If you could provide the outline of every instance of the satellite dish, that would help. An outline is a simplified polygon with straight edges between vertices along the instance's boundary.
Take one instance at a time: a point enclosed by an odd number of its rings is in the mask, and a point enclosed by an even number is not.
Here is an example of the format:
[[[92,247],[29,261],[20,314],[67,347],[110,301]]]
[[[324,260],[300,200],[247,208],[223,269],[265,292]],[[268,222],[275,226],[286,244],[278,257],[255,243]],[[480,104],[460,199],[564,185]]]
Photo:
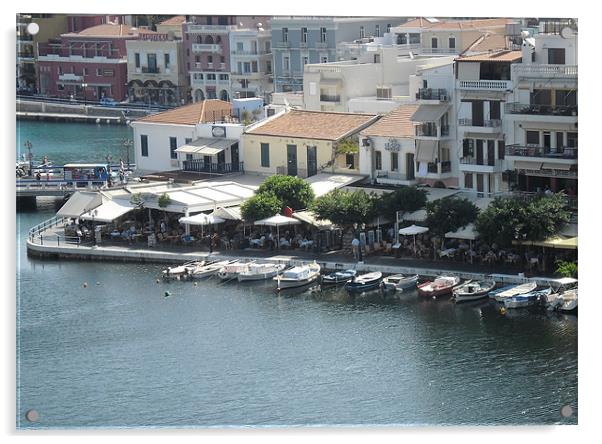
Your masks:
[[[31,35],[36,35],[39,31],[39,25],[36,23],[32,22],[28,24],[26,28],[27,33]]]
[[[560,33],[561,37],[566,39],[574,37],[574,32],[572,28],[568,27],[565,27],[561,29]]]

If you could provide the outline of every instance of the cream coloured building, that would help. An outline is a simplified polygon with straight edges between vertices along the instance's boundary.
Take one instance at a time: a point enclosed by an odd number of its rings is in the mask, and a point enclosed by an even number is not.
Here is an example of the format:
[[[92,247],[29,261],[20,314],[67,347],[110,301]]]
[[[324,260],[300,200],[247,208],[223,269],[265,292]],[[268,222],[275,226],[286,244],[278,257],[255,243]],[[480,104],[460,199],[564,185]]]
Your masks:
[[[309,111],[292,109],[274,116],[248,128],[242,136],[242,142],[245,149],[245,172],[263,175],[281,174],[307,178],[322,172],[360,174],[358,153],[343,153],[338,148],[345,142],[350,141],[359,145],[358,132],[379,119],[377,115]]]

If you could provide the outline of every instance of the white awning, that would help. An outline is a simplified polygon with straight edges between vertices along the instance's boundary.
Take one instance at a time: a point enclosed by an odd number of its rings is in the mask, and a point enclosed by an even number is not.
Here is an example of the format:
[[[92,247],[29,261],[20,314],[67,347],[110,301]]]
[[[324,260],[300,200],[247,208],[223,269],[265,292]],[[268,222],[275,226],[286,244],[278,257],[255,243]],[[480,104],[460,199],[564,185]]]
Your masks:
[[[434,140],[416,140],[416,161],[421,162],[434,162],[437,156],[438,141]]]
[[[297,219],[301,221],[314,226],[320,229],[328,229],[332,226],[332,222],[328,220],[318,220],[316,216],[313,212],[309,211],[297,211],[299,212],[294,212],[292,216]]]
[[[302,223],[299,220],[282,215],[276,215],[265,219],[259,220],[254,223],[256,225],[275,226],[294,225]]]
[[[219,217],[226,220],[242,220],[242,215],[240,206],[233,207],[220,207],[215,210],[211,213],[214,216]]]
[[[480,235],[475,229],[474,224],[471,223],[463,227],[460,228],[454,232],[448,232],[445,234],[445,238],[451,238],[469,240],[474,240]]]
[[[77,218],[81,216],[82,214],[99,206],[102,204],[102,197],[100,193],[96,192],[92,192],[78,191],[72,195],[66,203],[61,207],[57,213],[58,216]]]
[[[134,209],[134,205],[128,201],[122,200],[105,200],[102,204],[94,209],[82,214],[81,219],[87,220],[91,220],[99,222],[111,222],[128,212]]]
[[[567,171],[571,169],[571,165],[570,164],[562,163],[552,163],[547,162],[543,163],[542,169],[553,169]]]
[[[192,216],[183,217],[178,220],[180,224],[196,225],[200,225],[202,226],[222,223],[226,221],[219,217],[215,216],[211,214],[200,213]]]
[[[515,161],[514,164],[514,168],[517,169],[536,170],[540,170],[542,166],[542,162],[517,161]]]
[[[191,154],[214,155],[224,150],[238,141],[233,139],[213,138],[200,138],[179,147],[175,151],[179,153]]]
[[[425,233],[429,231],[429,227],[424,227],[413,225],[410,226],[399,230],[399,234],[404,235],[412,235],[412,236]]]
[[[447,111],[449,109],[449,105],[445,104],[439,105],[420,105],[414,114],[412,115],[411,120],[413,122],[435,122],[439,120]]]

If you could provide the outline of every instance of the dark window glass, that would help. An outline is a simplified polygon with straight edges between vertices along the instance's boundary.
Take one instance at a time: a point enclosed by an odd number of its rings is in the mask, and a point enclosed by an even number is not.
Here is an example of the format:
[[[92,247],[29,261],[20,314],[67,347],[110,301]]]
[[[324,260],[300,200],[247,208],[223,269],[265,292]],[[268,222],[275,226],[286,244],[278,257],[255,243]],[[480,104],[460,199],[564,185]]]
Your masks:
[[[563,48],[548,48],[548,64],[555,64],[564,65],[565,63],[565,49]]]
[[[380,170],[382,170],[382,153],[379,151],[375,151],[375,169]]]
[[[265,143],[261,143],[261,166],[266,168],[270,166],[269,157],[269,144]]]
[[[170,158],[173,159],[177,159],[177,154],[175,150],[177,149],[177,138],[175,137],[170,137]]]
[[[494,119],[497,120],[501,119],[501,109],[500,102],[498,101],[491,101],[489,102],[490,106],[490,119]]]
[[[396,152],[391,152],[391,171],[398,171],[399,169],[399,160],[398,153]]]
[[[532,144],[535,145],[539,145],[540,143],[540,136],[539,131],[526,131],[526,143],[530,145]]]
[[[148,136],[146,135],[141,135],[141,155],[144,157],[148,157]]]

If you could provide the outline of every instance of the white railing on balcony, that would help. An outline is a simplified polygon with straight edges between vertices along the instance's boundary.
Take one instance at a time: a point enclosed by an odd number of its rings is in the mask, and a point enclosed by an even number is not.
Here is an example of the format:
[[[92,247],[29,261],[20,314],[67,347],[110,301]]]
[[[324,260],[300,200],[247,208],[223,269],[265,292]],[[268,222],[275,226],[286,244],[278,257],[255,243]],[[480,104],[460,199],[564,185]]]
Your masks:
[[[236,25],[188,25],[188,28],[186,32],[190,33],[207,32],[227,32],[236,29]]]
[[[487,90],[506,91],[512,89],[512,82],[509,80],[458,80],[458,88],[466,90]]]
[[[572,65],[534,64],[513,64],[512,69],[516,76],[523,77],[554,77],[573,78],[577,78],[578,74],[578,66]]]
[[[222,49],[221,45],[217,44],[205,44],[193,43],[192,46],[192,51],[195,52],[210,52],[221,53]]]

